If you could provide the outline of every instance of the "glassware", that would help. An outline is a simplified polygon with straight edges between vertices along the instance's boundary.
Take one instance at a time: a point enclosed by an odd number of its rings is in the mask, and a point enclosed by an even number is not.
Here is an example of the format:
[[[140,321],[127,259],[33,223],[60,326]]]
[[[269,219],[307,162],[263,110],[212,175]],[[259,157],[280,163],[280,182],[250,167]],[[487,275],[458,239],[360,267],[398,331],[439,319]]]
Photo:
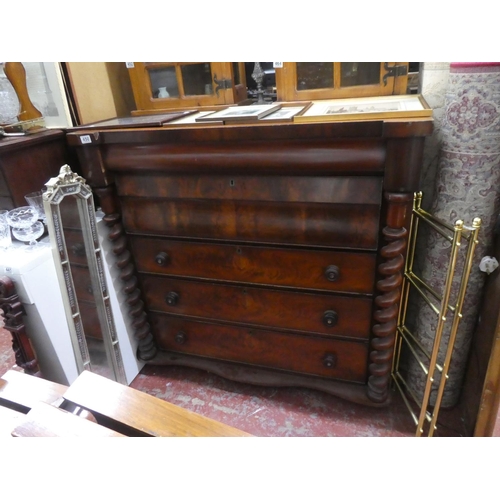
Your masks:
[[[40,191],[36,191],[25,195],[25,199],[29,205],[37,210],[38,214],[38,218],[45,222],[46,218],[43,202],[43,193],[40,189]]]
[[[8,223],[6,216],[9,210],[0,210],[0,249],[5,250],[11,247],[12,243],[11,233],[10,226]]]
[[[23,227],[19,228],[14,227],[12,231],[14,237],[20,241],[29,242],[29,246],[25,249],[28,251],[32,251],[38,244],[37,240],[44,232],[44,226],[42,222],[36,221],[35,223],[27,227]]]
[[[0,124],[8,124],[17,122],[17,116],[20,110],[20,103],[15,90],[5,74],[3,67],[3,61],[0,65]]]
[[[38,222],[38,211],[34,208],[30,206],[23,206],[9,211],[6,215],[7,223],[13,228],[12,233],[14,237],[20,241],[29,241],[29,250],[32,250],[37,244],[36,239],[42,235],[44,231],[44,225],[40,222]]]
[[[9,211],[6,215],[7,221],[13,228],[26,228],[34,224],[38,219],[38,211],[34,208],[30,206],[23,206]]]

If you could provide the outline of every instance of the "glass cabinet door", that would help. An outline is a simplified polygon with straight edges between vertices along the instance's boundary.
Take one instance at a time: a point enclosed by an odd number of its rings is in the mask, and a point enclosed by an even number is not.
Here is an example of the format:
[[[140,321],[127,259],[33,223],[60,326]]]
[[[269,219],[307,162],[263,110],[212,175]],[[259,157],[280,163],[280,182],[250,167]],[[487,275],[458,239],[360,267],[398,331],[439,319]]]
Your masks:
[[[246,98],[244,63],[186,62],[166,62],[156,63],[148,62],[146,63],[129,63],[134,65],[128,68],[138,110],[159,110],[173,108],[234,104]]]
[[[276,69],[277,92],[279,101],[307,100],[337,98],[389,95],[406,93],[408,63],[354,62],[299,62],[295,63],[283,63],[283,67]]]
[[[159,67],[152,66],[147,68],[147,73],[149,77],[149,89],[152,98],[178,98],[181,96],[199,96],[212,95],[213,91],[212,82],[212,78],[211,63],[197,63],[193,64],[182,64],[178,66],[173,65],[169,66]]]
[[[340,63],[340,88],[368,85],[380,85],[380,78],[381,64],[376,62],[349,62],[345,63]]]

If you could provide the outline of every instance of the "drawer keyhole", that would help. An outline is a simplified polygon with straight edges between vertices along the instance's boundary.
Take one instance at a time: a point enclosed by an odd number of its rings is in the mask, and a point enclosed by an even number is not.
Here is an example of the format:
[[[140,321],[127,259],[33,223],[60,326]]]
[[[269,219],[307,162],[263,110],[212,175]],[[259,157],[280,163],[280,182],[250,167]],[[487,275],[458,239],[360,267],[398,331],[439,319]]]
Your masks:
[[[231,179],[229,184],[230,184],[231,187],[234,187],[235,185],[235,180],[233,179]]]

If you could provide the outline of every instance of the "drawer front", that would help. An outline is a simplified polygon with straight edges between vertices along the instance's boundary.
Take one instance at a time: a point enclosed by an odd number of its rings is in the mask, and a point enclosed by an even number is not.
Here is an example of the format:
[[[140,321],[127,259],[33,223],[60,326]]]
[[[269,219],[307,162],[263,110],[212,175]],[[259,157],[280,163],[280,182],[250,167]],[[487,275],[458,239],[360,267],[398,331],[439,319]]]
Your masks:
[[[118,194],[122,197],[136,197],[187,200],[232,200],[289,203],[364,204],[377,205],[381,204],[382,188],[382,178],[373,176],[339,176],[335,177],[315,176],[269,176],[219,175],[212,173],[208,175],[162,175],[158,174],[142,175],[117,175],[116,180]]]
[[[137,198],[123,198],[122,203],[123,222],[127,232],[154,235],[248,242],[260,242],[327,247],[376,250],[378,238],[379,216],[379,205],[301,203],[265,203],[249,201],[213,200],[173,200]]]
[[[372,300],[365,298],[351,298],[322,294],[302,293],[254,288],[250,287],[217,284],[174,279],[154,276],[141,275],[140,279],[148,308],[153,311],[258,326],[305,332],[310,332],[341,337],[367,339],[369,336]]]
[[[198,243],[133,236],[129,238],[137,268],[140,272],[155,273],[183,277],[193,277],[214,280],[273,285],[318,290],[336,291],[371,294],[373,289],[376,258],[375,254],[362,253],[271,248],[225,244]]]
[[[353,342],[315,337],[311,337],[254,329],[216,325],[157,314],[152,314],[152,327],[158,346],[162,349],[230,361],[241,362],[285,370],[362,383],[366,380],[367,372],[368,342]]]
[[[383,121],[367,123],[343,123],[334,131],[336,124],[310,124],[306,126],[284,125],[256,127],[250,125],[238,130],[227,127],[211,129],[191,129],[143,131],[136,130],[124,137],[123,131],[103,131],[99,133],[106,145],[101,150],[107,169],[114,173],[139,172],[149,175],[159,172],[201,174],[219,172],[234,174],[235,170],[257,174],[275,174],[288,175],[292,173],[330,172],[352,174],[383,173],[387,154],[383,138]],[[70,135],[71,140],[81,144],[79,139]],[[365,129],[360,135],[360,126]],[[354,136],[358,139],[343,139]]]

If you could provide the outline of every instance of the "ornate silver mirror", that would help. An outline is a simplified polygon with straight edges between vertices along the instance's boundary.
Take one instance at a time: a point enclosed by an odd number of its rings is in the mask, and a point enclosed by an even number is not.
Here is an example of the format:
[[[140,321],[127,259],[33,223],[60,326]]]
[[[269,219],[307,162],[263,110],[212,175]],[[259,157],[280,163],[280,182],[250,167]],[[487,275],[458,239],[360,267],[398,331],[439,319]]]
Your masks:
[[[126,379],[104,271],[105,263],[99,241],[92,191],[83,178],[73,172],[67,164],[60,168],[60,175],[51,179],[46,183],[47,191],[43,194],[44,205],[56,270],[61,290],[78,372],[89,370],[121,383],[126,383]]]

